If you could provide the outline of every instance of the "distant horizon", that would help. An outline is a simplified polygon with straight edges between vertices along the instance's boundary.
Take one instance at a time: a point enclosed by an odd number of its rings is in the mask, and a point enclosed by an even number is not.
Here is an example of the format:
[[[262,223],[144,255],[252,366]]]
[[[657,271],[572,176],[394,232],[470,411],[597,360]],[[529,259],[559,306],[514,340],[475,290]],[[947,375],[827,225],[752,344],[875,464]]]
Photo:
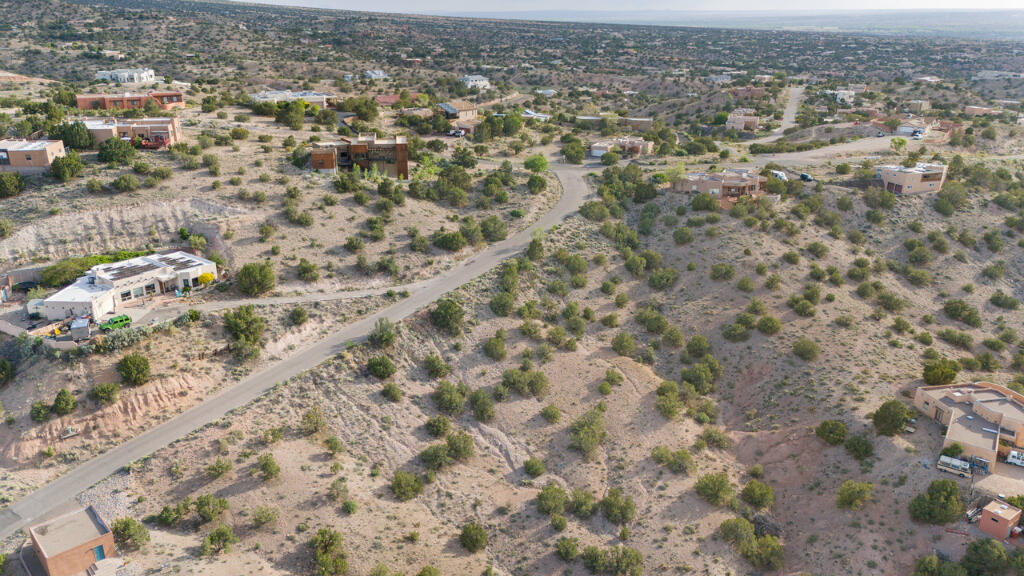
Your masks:
[[[434,15],[510,14],[570,13],[579,14],[626,14],[663,13],[698,14],[733,13],[760,14],[799,13],[808,15],[838,13],[903,12],[1024,12],[1024,6],[1017,4],[1017,0],[980,0],[969,5],[963,0],[909,0],[912,5],[908,7],[906,2],[894,7],[888,0],[867,0],[868,4],[852,7],[844,2],[834,6],[829,4],[839,0],[797,0],[783,3],[778,7],[749,0],[694,0],[686,7],[658,5],[665,0],[640,0],[649,6],[626,9],[613,0],[596,0],[592,6],[609,2],[609,6],[595,7],[579,7],[561,4],[565,2],[576,3],[570,0],[521,0],[522,7],[492,9],[472,0],[443,0],[434,4],[442,7],[424,10],[421,3],[410,0],[384,0],[368,10],[365,3],[345,0],[228,0],[232,2],[370,12],[383,12]],[[461,8],[454,5],[466,5]]]

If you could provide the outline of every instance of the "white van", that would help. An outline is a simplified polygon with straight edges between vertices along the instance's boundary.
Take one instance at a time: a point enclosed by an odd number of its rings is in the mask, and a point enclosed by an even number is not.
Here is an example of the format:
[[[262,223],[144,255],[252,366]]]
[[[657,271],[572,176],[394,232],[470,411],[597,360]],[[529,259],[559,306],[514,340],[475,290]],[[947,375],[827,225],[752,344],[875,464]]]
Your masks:
[[[1013,450],[1011,450],[1007,458],[1007,463],[1012,464],[1018,466],[1024,467],[1024,452]]]

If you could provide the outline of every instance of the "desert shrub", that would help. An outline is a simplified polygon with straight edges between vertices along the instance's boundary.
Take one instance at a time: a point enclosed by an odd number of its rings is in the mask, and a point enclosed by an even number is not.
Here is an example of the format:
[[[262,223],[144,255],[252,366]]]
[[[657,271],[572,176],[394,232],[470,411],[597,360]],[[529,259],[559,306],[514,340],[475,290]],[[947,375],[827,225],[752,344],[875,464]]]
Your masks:
[[[461,305],[453,299],[447,298],[438,301],[436,305],[429,313],[429,318],[434,326],[455,335],[461,333],[465,312]]]
[[[200,556],[208,556],[230,552],[231,545],[237,543],[238,539],[230,526],[222,524],[215,528],[202,540],[200,548]]]
[[[150,540],[150,536],[147,528],[140,522],[130,517],[117,518],[112,522],[110,527],[116,544],[123,549],[128,550],[136,550],[147,544]]]
[[[277,478],[280,474],[281,470],[279,465],[273,455],[269,453],[264,453],[259,456],[257,460],[257,466],[260,471],[263,480],[268,481]]]
[[[233,339],[233,347],[237,356],[244,358],[253,357],[258,354],[260,341],[266,326],[266,321],[255,313],[255,308],[251,305],[240,306],[237,310],[225,312],[223,316],[224,326]]]
[[[841,444],[846,440],[847,428],[843,422],[835,420],[825,420],[818,425],[815,430],[816,435],[830,445],[836,446]]]
[[[570,447],[579,451],[587,458],[591,457],[604,440],[607,433],[605,428],[603,404],[585,413],[572,423],[569,428]]]
[[[544,474],[545,472],[545,467],[542,460],[535,458],[529,458],[524,463],[524,471],[531,477],[535,478]]]
[[[251,516],[254,527],[258,529],[267,526],[273,525],[277,521],[279,514],[277,508],[270,506],[258,506],[252,510]]]
[[[893,399],[885,402],[874,412],[872,419],[876,432],[880,435],[891,436],[903,430],[912,415],[912,411],[898,400]]]
[[[630,356],[636,351],[636,343],[632,336],[626,332],[621,332],[612,339],[612,347],[615,352],[623,356]]]
[[[408,472],[400,470],[396,471],[390,486],[392,492],[399,501],[407,501],[412,499],[419,495],[422,491],[422,481],[419,476]]]
[[[118,362],[117,369],[120,376],[123,382],[130,386],[139,386],[149,381],[150,377],[150,366],[147,358],[138,353],[133,353],[125,356]]]
[[[795,355],[805,361],[812,361],[817,358],[820,350],[818,344],[808,338],[802,337],[795,341],[792,348]]]
[[[435,378],[444,377],[450,373],[450,368],[440,357],[435,354],[429,354],[424,361],[425,367],[429,376]]]
[[[240,290],[244,294],[248,296],[257,296],[273,289],[276,284],[276,276],[273,269],[273,265],[269,262],[260,262],[258,263],[248,263],[242,266],[236,276],[236,282]]]
[[[923,370],[923,378],[926,384],[931,385],[943,385],[952,383],[956,377],[961,368],[960,364],[953,360],[943,358],[939,358],[925,363]]]
[[[391,377],[397,370],[397,368],[391,360],[386,356],[381,356],[371,357],[368,361],[367,365],[368,371],[371,375],[379,379],[386,379]]]
[[[946,315],[952,319],[960,321],[972,327],[976,328],[981,327],[982,323],[981,317],[978,310],[963,300],[953,299],[945,302],[943,308]]]
[[[603,515],[609,522],[619,525],[625,524],[631,521],[635,515],[635,504],[633,499],[623,493],[621,489],[616,487],[609,490],[606,495],[599,503],[599,507]]]
[[[536,505],[540,513],[550,515],[559,514],[563,514],[570,502],[570,498],[563,488],[558,485],[553,483],[549,483],[543,487],[536,497]]]
[[[840,487],[837,493],[837,507],[847,509],[859,510],[871,499],[873,491],[873,484],[866,482],[859,482],[851,480],[846,480]]]
[[[566,562],[572,562],[579,554],[579,542],[578,538],[566,537],[561,537],[556,542],[556,553],[560,559]]]
[[[869,439],[862,435],[855,435],[847,438],[844,444],[846,451],[853,457],[858,460],[864,460],[872,456],[874,452],[873,445]]]
[[[506,334],[504,330],[499,329],[494,337],[487,339],[482,347],[485,355],[493,360],[504,360],[507,355],[506,343],[505,340]]]
[[[694,486],[695,490],[699,496],[712,505],[722,505],[727,503],[733,496],[733,489],[729,481],[728,476],[724,473],[710,473],[702,476],[698,479]]]
[[[107,383],[101,383],[94,386],[90,393],[90,397],[94,400],[105,405],[110,405],[117,401],[121,387],[117,383],[111,382]]]
[[[316,576],[341,576],[348,573],[347,553],[344,549],[342,535],[337,531],[327,528],[322,528],[308,541],[308,546],[312,549],[316,568],[315,572]]]
[[[772,487],[767,484],[755,479],[753,479],[745,485],[740,494],[740,498],[745,502],[755,508],[760,509],[771,508],[774,503],[774,491]]]
[[[205,494],[197,497],[195,501],[195,509],[197,514],[202,522],[209,522],[215,520],[224,512],[228,509],[229,505],[227,499],[216,496],[212,494]]]
[[[455,416],[462,412],[468,399],[469,391],[468,387],[463,384],[456,385],[446,381],[440,381],[436,389],[432,394],[432,398],[435,404],[440,411],[451,416]]]
[[[682,473],[691,474],[696,468],[691,454],[685,448],[673,451],[666,447],[662,446],[657,446],[652,451],[651,457],[655,462],[664,466],[674,473]]]
[[[485,529],[479,523],[471,522],[463,527],[459,539],[460,544],[470,553],[474,553],[484,549],[488,543],[488,535]]]

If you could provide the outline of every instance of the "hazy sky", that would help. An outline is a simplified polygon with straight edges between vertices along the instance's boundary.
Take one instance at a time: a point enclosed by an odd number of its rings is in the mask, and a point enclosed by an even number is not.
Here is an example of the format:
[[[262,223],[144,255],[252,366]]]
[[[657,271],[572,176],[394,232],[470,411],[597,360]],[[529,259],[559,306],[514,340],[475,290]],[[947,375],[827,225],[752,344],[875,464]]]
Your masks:
[[[629,2],[618,0],[520,0],[505,1],[485,0],[379,0],[369,3],[364,0],[246,0],[260,3],[359,10],[403,12],[503,12],[549,10],[593,11],[598,10],[753,10],[757,11],[798,10],[824,10],[927,9],[931,10],[940,9],[1024,9],[1024,0],[861,0],[857,2],[846,0],[633,0]]]

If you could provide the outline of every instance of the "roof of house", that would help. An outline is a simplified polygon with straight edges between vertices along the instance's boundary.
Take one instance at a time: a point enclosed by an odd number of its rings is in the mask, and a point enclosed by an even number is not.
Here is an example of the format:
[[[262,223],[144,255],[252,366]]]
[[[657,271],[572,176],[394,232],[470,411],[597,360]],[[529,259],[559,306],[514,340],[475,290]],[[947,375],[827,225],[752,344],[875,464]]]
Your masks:
[[[0,141],[0,149],[9,150],[29,151],[36,150],[43,150],[56,143],[61,142],[58,140],[37,140],[15,139],[5,139]]]
[[[1006,520],[1014,520],[1022,514],[1022,510],[999,499],[992,499],[983,509],[983,510]]]
[[[934,163],[918,163],[912,167],[908,167],[900,165],[882,165],[878,167],[881,171],[883,169],[903,173],[912,173],[925,174],[939,172],[945,170],[946,166],[942,164]]]
[[[51,558],[61,553],[93,540],[109,532],[109,528],[99,516],[93,507],[90,506],[29,528],[40,553],[43,557]]]

